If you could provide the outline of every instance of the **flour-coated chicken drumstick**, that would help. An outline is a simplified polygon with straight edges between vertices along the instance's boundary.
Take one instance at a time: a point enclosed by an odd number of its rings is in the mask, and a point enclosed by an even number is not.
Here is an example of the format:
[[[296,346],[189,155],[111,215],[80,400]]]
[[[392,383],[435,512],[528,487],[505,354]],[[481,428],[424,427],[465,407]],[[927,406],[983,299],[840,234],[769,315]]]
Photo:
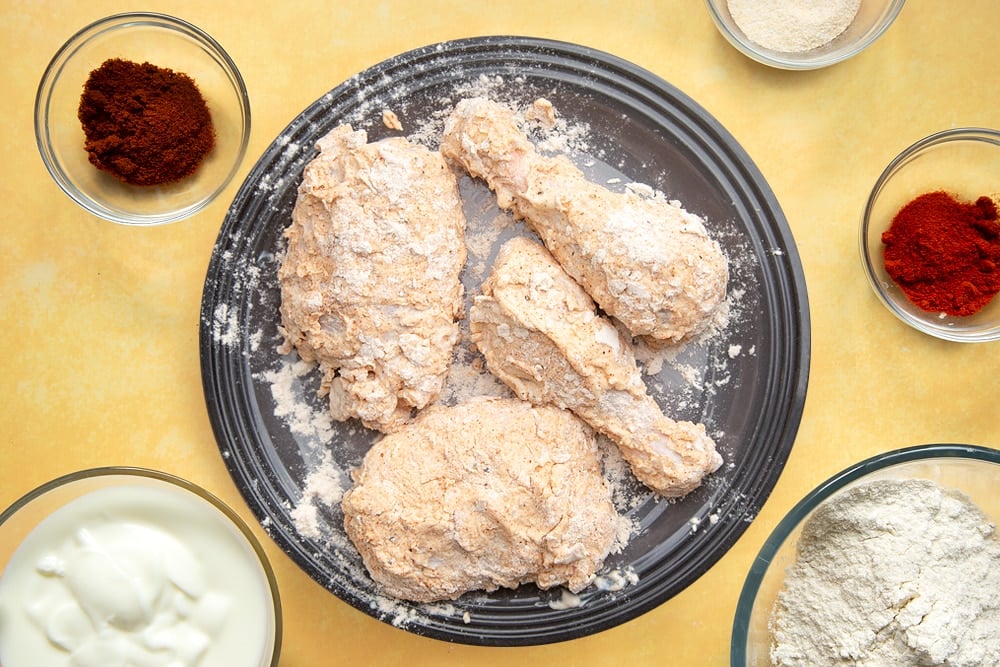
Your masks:
[[[470,175],[484,180],[495,193],[499,204],[527,222],[566,271],[579,282],[604,311],[624,324],[634,336],[643,336],[653,345],[684,341],[707,329],[726,296],[729,267],[718,243],[709,237],[702,219],[660,196],[646,197],[631,189],[619,194],[590,181],[564,156],[548,157],[537,152],[528,137],[519,129],[514,111],[481,97],[461,100],[446,121],[440,151],[446,158],[461,165]]]
[[[648,393],[630,346],[611,321],[596,312],[594,302],[542,246],[526,237],[515,237],[504,244],[470,311],[471,339],[484,356],[489,370],[511,388],[519,397],[537,404],[551,404],[570,410],[616,443],[638,479],[659,494],[670,497],[681,497],[699,486],[706,475],[716,470],[723,462],[703,425],[668,418]]]

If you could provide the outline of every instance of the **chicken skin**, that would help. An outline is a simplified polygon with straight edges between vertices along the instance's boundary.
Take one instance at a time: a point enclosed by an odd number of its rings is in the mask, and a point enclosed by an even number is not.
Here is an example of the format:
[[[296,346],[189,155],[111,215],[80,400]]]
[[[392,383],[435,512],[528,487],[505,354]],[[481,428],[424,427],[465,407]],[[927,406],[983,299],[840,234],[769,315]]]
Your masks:
[[[499,204],[527,222],[562,266],[608,314],[623,323],[633,335],[645,337],[653,346],[679,342],[704,331],[725,299],[728,279],[728,265],[719,245],[708,236],[702,219],[660,196],[646,197],[631,189],[619,194],[591,182],[565,157],[543,157],[519,128],[513,111],[484,97],[461,100],[446,121],[440,153],[463,167],[470,175],[483,179],[495,193]]]
[[[354,484],[342,500],[346,532],[359,551],[371,576],[389,596],[420,602],[453,599],[471,590],[491,591],[535,581],[541,589],[563,584],[575,593],[588,585],[614,544],[623,521],[614,508],[610,488],[601,474],[599,450],[592,430],[570,412],[550,406],[535,406],[515,398],[479,398],[450,407],[437,404],[426,409],[406,428],[384,437],[371,448],[354,474]]]
[[[484,356],[489,370],[511,388],[518,397],[539,405],[550,404],[571,410],[591,426],[615,442],[639,481],[665,497],[681,497],[699,486],[705,476],[723,463],[703,425],[667,418],[647,391],[630,345],[610,320],[598,314],[590,296],[564,271],[545,248],[526,237],[515,237],[504,244],[470,311],[471,339]]]
[[[281,295],[281,332],[286,340],[284,352],[294,348],[304,361],[317,362],[323,374],[321,393],[328,393],[331,415],[340,421],[358,417],[367,427],[391,433],[409,421],[413,412],[437,400],[445,381],[453,349],[460,336],[457,320],[463,313],[463,288],[458,278],[466,259],[465,224],[456,178],[441,155],[400,137],[367,144],[367,134],[342,124],[318,141],[319,154],[306,166],[289,227],[285,233],[287,247],[278,272]]]

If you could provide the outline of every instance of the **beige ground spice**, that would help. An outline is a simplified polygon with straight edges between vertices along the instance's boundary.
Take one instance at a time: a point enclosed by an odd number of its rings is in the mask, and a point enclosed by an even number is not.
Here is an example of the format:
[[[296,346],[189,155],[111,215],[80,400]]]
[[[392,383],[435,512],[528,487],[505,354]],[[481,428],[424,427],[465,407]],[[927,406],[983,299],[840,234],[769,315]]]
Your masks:
[[[733,19],[749,40],[761,46],[775,51],[789,53],[808,51],[828,43],[844,32],[853,21],[860,7],[861,0],[728,0],[728,8]]]

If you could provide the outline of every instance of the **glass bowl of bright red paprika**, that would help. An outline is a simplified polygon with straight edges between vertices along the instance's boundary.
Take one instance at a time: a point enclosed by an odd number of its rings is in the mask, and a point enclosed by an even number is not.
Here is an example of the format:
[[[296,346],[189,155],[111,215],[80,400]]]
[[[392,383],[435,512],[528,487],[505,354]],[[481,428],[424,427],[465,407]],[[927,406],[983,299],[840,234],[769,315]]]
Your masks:
[[[917,330],[942,339],[961,342],[986,342],[1000,339],[1000,225],[1000,131],[982,128],[955,128],[936,133],[914,143],[896,157],[878,179],[865,206],[860,233],[860,249],[867,276],[878,297],[894,315]]]
[[[219,43],[200,28],[172,16],[146,12],[117,14],[99,20],[78,31],[57,51],[41,78],[35,101],[35,136],[44,165],[58,186],[77,203],[94,215],[117,223],[144,226],[173,222],[193,215],[208,206],[232,181],[246,152],[250,133],[250,104],[245,84],[235,63]]]

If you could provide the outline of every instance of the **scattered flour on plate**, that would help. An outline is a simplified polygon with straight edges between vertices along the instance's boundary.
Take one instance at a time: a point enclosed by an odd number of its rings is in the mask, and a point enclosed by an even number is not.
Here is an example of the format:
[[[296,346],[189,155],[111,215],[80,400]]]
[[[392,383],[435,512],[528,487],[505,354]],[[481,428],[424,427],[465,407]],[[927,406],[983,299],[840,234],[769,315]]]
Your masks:
[[[343,495],[347,482],[342,471],[335,465],[329,452],[325,451],[320,464],[311,469],[305,480],[302,498],[291,512],[291,517],[299,533],[315,540],[323,540],[324,534],[319,516],[320,507],[330,507],[339,503]]]
[[[216,305],[213,315],[213,329],[212,329],[214,340],[225,346],[232,346],[238,343],[241,335],[240,322],[236,310],[231,308],[228,303],[223,302]]]
[[[287,355],[282,357],[277,368],[263,373],[262,378],[269,385],[274,401],[274,414],[286,424],[293,434],[310,438],[325,443],[332,441],[335,432],[332,418],[328,411],[315,411],[304,398],[301,379],[315,369],[316,365],[302,360],[296,356]]]

